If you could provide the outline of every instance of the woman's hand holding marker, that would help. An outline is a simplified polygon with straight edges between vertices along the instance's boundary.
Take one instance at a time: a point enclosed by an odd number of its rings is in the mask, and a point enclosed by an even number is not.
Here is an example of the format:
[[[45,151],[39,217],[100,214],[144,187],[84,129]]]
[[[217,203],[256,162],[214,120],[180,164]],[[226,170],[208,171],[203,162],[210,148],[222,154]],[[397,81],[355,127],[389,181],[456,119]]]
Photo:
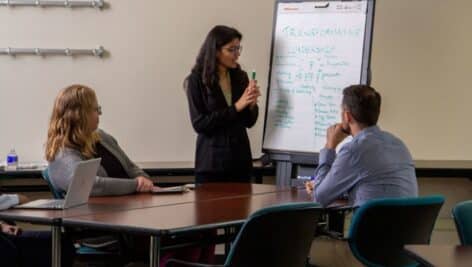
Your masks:
[[[260,89],[259,91],[259,86],[257,85],[256,74],[255,70],[252,70],[251,77],[248,88],[250,92],[249,91],[250,96],[252,96],[253,101],[249,104],[250,108],[252,108],[256,107],[258,101],[258,97],[261,96]]]

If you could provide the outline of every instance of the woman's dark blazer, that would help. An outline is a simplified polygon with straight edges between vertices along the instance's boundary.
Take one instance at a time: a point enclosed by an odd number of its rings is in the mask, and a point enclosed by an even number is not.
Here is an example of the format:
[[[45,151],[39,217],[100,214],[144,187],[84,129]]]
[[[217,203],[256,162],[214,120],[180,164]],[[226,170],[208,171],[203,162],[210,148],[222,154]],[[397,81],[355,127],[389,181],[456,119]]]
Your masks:
[[[205,87],[200,74],[193,72],[189,75],[186,81],[187,98],[188,98],[191,122],[194,129],[198,134],[196,146],[195,165],[195,171],[197,175],[213,174],[222,175],[249,177],[252,171],[252,157],[249,140],[246,130],[254,125],[258,116],[258,107],[256,106],[252,109],[248,107],[238,113],[234,105],[242,95],[249,82],[247,73],[239,69],[231,69],[230,74],[232,90],[232,105],[228,106],[224,96],[219,85],[209,89]]]

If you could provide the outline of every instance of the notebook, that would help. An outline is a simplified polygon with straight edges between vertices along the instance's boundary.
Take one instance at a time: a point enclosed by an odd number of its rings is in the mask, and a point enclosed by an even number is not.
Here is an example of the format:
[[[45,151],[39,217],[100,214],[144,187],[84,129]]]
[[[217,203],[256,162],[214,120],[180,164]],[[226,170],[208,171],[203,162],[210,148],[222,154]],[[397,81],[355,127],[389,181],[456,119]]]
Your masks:
[[[93,186],[98,169],[100,165],[101,158],[98,158],[79,162],[76,166],[71,182],[69,185],[65,199],[42,199],[15,206],[15,208],[30,209],[65,209],[82,205],[87,203]]]

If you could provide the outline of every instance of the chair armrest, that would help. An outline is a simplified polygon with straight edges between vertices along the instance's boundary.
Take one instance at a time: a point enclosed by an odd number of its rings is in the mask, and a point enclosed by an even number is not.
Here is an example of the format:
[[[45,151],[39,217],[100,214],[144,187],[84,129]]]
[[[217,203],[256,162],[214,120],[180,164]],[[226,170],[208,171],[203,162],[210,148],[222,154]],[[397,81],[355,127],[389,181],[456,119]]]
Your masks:
[[[198,263],[190,262],[174,259],[169,259],[167,263],[177,263],[182,265],[198,267],[224,267],[224,265],[220,265],[208,264]],[[172,266],[174,265],[169,265]]]

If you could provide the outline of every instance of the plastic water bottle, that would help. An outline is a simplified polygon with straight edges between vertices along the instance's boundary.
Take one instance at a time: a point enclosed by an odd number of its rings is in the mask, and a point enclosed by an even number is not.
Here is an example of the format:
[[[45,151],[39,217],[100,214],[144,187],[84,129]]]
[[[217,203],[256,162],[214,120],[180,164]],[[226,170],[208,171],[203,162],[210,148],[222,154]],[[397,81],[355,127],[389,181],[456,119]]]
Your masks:
[[[18,166],[18,156],[16,153],[15,149],[11,149],[11,151],[7,154],[6,163],[6,169],[9,170],[16,170]]]

